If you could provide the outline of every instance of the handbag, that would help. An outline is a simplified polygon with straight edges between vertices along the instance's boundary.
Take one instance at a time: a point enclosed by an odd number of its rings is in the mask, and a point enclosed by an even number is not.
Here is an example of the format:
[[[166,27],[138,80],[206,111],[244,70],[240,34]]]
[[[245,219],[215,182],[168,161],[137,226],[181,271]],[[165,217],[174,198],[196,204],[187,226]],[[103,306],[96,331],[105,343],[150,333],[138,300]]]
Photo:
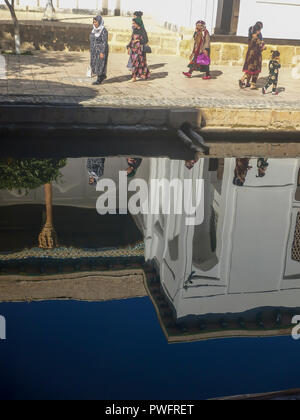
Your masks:
[[[133,65],[131,56],[130,55],[129,60],[127,66],[128,69],[131,70],[133,69]]]
[[[144,53],[147,54],[151,54],[152,52],[152,50],[150,46],[149,45],[145,45],[144,48]]]
[[[92,78],[92,71],[90,66],[87,67],[86,77],[91,78]]]
[[[206,66],[210,65],[211,61],[209,56],[203,53],[201,54],[197,57],[197,64],[201,65]]]

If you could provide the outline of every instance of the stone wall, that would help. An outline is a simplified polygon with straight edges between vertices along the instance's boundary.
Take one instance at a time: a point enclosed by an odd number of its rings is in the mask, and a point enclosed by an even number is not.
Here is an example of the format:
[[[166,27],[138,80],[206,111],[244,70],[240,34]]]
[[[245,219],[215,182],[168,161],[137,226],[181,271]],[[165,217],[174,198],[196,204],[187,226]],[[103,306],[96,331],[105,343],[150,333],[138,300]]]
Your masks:
[[[89,50],[89,37],[91,30],[91,26],[84,24],[52,22],[40,22],[32,21],[27,23],[20,22],[22,49],[27,50],[78,51],[84,51]],[[179,44],[180,40],[177,35],[173,35],[155,34],[149,33],[150,44],[154,54],[169,55],[175,55],[179,54]],[[131,36],[131,31],[118,31],[114,30],[109,32],[109,37],[110,51],[114,53],[125,53],[127,44],[129,43]],[[12,50],[14,46],[13,27],[10,21],[2,21],[0,28],[0,47],[2,51],[7,50]]]
[[[244,42],[219,42],[218,37],[212,37],[211,54],[212,63],[216,65],[220,65],[243,66],[248,47],[246,38]],[[299,46],[295,45],[278,45],[275,40],[270,40],[271,44],[266,41],[267,48],[263,53],[263,62],[267,65],[270,59],[271,51],[274,50],[279,50],[281,54],[281,64],[285,67],[292,67],[300,63],[300,41]],[[185,58],[189,59],[193,46],[193,41],[189,40],[182,40],[180,43],[180,55]],[[295,41],[293,44],[297,44]]]
[[[90,25],[84,24],[54,22],[26,21],[20,22],[21,28],[21,32],[22,50],[84,51],[89,50],[89,43]],[[213,64],[218,65],[233,65],[242,66],[244,61],[247,50],[247,38],[235,37],[213,36],[211,55]],[[192,33],[178,34],[177,33],[171,34],[149,33],[150,44],[154,54],[167,55],[179,55],[188,59],[193,48]],[[283,66],[289,67],[296,66],[300,61],[300,41],[294,41],[266,40],[267,48],[263,55],[264,63],[267,64],[270,57],[270,51],[278,49],[281,53],[281,62]],[[131,35],[130,31],[112,30],[109,33],[110,51],[114,53],[125,53],[127,45],[130,39]],[[13,26],[10,21],[2,21],[0,28],[0,45],[1,51],[14,49]]]

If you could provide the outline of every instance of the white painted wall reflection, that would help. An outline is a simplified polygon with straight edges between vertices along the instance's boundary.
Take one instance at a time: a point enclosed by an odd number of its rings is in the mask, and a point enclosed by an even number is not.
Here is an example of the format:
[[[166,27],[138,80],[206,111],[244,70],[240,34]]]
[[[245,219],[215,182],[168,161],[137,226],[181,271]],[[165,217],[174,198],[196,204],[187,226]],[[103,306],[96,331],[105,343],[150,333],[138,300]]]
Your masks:
[[[82,158],[78,159],[67,159],[67,165],[61,170],[62,178],[57,183],[53,183],[53,205],[66,206],[85,208],[96,208],[96,201],[99,195],[95,187],[89,185],[89,178],[87,168],[87,158]],[[31,190],[27,196],[24,190],[20,193],[17,191],[7,192],[9,191],[1,191],[0,196],[0,206],[4,206],[26,204],[44,204],[44,189],[42,187],[32,191]],[[128,166],[127,161],[125,157],[114,157],[112,158],[107,158],[105,164],[105,168],[103,177],[111,179],[115,182],[118,188],[119,171],[125,171]],[[149,159],[144,159],[138,171],[138,176],[148,180],[149,166]]]
[[[248,173],[244,186],[240,187],[233,184],[234,172],[236,164],[236,159],[225,159],[224,170],[214,169],[207,159],[201,159],[191,173],[185,168],[183,162],[171,162],[163,159],[153,160],[151,166],[152,176],[166,176],[172,179],[176,167],[176,174],[205,178],[205,221],[201,226],[187,227],[182,216],[150,216],[145,224],[146,258],[154,261],[161,278],[163,288],[176,309],[179,318],[191,314],[199,315],[218,311],[223,312],[241,312],[261,306],[298,306],[300,296],[300,263],[292,259],[292,249],[295,236],[297,216],[300,209],[300,200],[298,183],[299,159],[271,159],[264,178],[257,177],[257,159],[250,160],[249,165],[253,167]],[[193,272],[192,284],[188,284],[188,280]]]

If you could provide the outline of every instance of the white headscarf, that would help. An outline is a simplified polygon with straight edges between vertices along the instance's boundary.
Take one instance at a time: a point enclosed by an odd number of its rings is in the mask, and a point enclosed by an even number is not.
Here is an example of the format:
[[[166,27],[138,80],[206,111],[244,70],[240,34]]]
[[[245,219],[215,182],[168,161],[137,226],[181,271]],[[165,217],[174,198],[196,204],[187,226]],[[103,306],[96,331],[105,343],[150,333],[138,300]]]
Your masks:
[[[104,21],[102,17],[102,16],[98,15],[100,16],[93,18],[99,22],[99,26],[97,29],[94,24],[93,26],[93,30],[92,32],[95,36],[97,38],[101,35],[103,30],[104,30]]]

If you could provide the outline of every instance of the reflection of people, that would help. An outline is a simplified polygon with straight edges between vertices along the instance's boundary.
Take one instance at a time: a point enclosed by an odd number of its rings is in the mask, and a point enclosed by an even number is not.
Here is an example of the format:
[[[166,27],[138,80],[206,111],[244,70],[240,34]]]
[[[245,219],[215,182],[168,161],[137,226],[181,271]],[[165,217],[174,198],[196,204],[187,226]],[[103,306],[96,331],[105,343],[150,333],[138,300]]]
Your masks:
[[[192,54],[190,58],[189,71],[183,73],[186,77],[191,78],[194,71],[206,72],[206,76],[202,79],[207,80],[211,79],[210,72],[210,68],[209,64],[205,64],[201,63],[201,56],[207,56],[206,61],[209,63],[210,59],[209,60],[210,54],[210,35],[206,27],[206,23],[203,21],[198,21],[196,24],[196,30],[194,34],[194,46]]]
[[[266,94],[268,89],[272,84],[273,88],[272,93],[274,95],[278,95],[277,87],[278,83],[279,73],[279,69],[281,68],[280,59],[280,52],[278,51],[272,51],[272,54],[271,59],[269,63],[269,75],[267,83],[263,88],[261,93]]]
[[[128,178],[131,178],[135,176],[137,171],[140,166],[142,162],[142,159],[138,158],[128,158],[127,161],[128,164],[127,173]]]
[[[240,88],[244,88],[246,83],[246,87],[251,87],[252,90],[256,89],[256,85],[259,75],[262,70],[262,52],[265,48],[264,42],[260,39],[261,29],[260,25],[255,25],[253,29],[252,39],[250,41],[245,62],[243,69],[244,75],[239,82]]]
[[[137,78],[141,78],[142,80],[146,80],[150,77],[150,73],[147,65],[147,61],[146,56],[144,52],[144,48],[146,44],[145,33],[145,29],[143,29],[143,22],[141,18],[138,17],[133,19],[133,32],[131,40],[127,47],[130,58],[129,62],[128,67],[130,67],[132,72],[132,81],[135,82]]]
[[[259,158],[257,162],[258,173],[257,178],[261,178],[265,177],[266,173],[267,170],[269,166],[268,160],[269,159]]]
[[[106,159],[98,157],[99,158],[88,158],[87,163],[87,169],[89,176],[89,185],[96,186],[101,177],[104,175],[105,163]],[[138,170],[142,163],[142,159],[138,158],[127,158],[127,164],[128,166],[126,170],[128,178],[131,178],[135,176]]]
[[[189,161],[185,161],[185,166],[187,169],[192,170],[197,162],[197,160],[187,160]]]
[[[103,175],[104,174],[105,158],[89,158],[87,161],[87,168],[89,175],[89,185],[94,186],[96,186],[99,180]]]
[[[91,68],[92,74],[97,75],[97,81],[92,84],[99,85],[106,79],[107,75],[107,66],[109,50],[108,41],[108,32],[104,25],[104,19],[100,16],[98,16],[93,19],[93,29],[90,35],[90,42],[91,64]]]
[[[250,158],[237,158],[236,161],[236,165],[234,173],[234,177],[233,184],[239,186],[243,186],[245,183],[248,171],[253,168],[249,165]]]

